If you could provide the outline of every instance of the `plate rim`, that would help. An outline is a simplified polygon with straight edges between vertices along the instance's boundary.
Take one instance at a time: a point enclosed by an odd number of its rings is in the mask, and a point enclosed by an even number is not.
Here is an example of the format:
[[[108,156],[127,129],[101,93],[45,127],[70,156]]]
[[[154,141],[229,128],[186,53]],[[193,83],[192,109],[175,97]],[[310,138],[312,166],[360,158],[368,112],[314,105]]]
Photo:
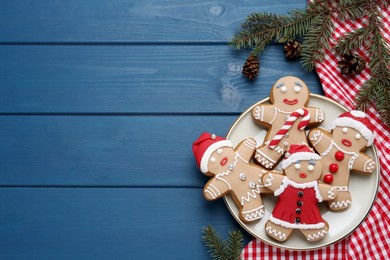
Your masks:
[[[334,241],[332,241],[324,245],[310,247],[304,248],[296,248],[289,246],[284,246],[276,243],[271,240],[267,241],[260,237],[254,234],[246,225],[233,211],[231,207],[227,198],[229,195],[223,196],[224,201],[231,214],[234,218],[240,225],[244,229],[255,238],[258,239],[267,244],[281,249],[296,251],[309,251],[318,249],[326,247],[334,244],[344,239],[355,231],[365,220],[371,211],[374,204],[377,198],[381,176],[380,175],[381,167],[378,158],[377,149],[374,143],[372,146],[372,148],[377,166],[377,170],[376,187],[375,194],[371,203],[365,215],[359,223],[355,227],[340,238]],[[241,119],[244,116],[252,110],[256,105],[264,103],[270,100],[270,96],[255,103],[242,112],[236,119],[230,127],[225,137],[228,139],[230,134],[231,134],[232,130]],[[327,97],[317,94],[310,93],[310,98],[313,97],[321,99],[327,102],[332,103],[340,108],[346,112],[350,111],[349,109],[333,100]]]

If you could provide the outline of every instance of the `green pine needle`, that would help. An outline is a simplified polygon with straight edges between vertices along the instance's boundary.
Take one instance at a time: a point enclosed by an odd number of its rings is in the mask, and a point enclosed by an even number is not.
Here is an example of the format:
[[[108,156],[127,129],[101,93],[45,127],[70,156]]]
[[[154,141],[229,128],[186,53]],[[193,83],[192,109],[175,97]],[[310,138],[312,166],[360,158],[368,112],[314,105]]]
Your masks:
[[[238,50],[250,48],[253,55],[259,56],[271,42],[284,43],[291,40],[303,39],[301,55],[303,68],[308,71],[314,70],[315,63],[324,59],[325,50],[329,48],[329,43],[334,27],[332,16],[341,21],[355,20],[363,16],[368,16],[367,21],[362,28],[356,29],[342,37],[338,44],[334,48],[337,54],[341,55],[355,51],[362,46],[368,47],[370,60],[368,66],[371,72],[371,77],[362,87],[356,98],[356,105],[358,109],[365,110],[372,106],[376,107],[384,123],[390,126],[390,51],[381,32],[388,28],[383,28],[383,18],[382,13],[384,8],[388,8],[390,1],[378,0],[345,0],[329,1],[316,0],[308,2],[307,8],[303,10],[298,9],[290,12],[286,15],[279,15],[268,13],[251,13],[241,27],[241,31],[235,35],[229,43]]]
[[[202,238],[205,243],[206,247],[208,247],[208,251],[211,257],[216,260],[235,260],[240,259],[240,255],[243,248],[243,236],[242,232],[238,230],[234,230],[229,233],[227,240],[223,241],[220,235],[213,226],[209,225],[204,227],[202,231],[203,235]]]

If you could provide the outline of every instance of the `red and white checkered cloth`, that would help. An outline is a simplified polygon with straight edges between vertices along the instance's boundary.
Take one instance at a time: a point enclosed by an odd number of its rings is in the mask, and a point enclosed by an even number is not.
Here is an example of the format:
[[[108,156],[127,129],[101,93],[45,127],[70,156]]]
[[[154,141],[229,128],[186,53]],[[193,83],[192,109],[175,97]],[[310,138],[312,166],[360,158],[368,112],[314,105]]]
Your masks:
[[[390,216],[388,216],[390,209],[390,128],[382,124],[378,114],[373,107],[366,111],[370,119],[373,124],[376,137],[375,143],[381,165],[381,176],[380,185],[377,198],[371,211],[360,227],[347,238],[337,243],[322,249],[311,251],[294,251],[282,250],[268,245],[257,239],[252,240],[243,250],[241,257],[248,260],[255,259],[349,259],[390,259]],[[370,72],[369,68],[364,69],[360,74],[352,77],[347,77],[342,75],[338,67],[338,61],[340,58],[333,52],[329,50],[326,54],[324,61],[320,63],[316,64],[316,70],[319,76],[326,96],[336,101],[350,109],[354,109],[354,100],[359,89],[366,80],[370,78]],[[367,20],[363,17],[355,22],[339,22],[333,19],[335,26],[335,30],[332,36],[331,48],[333,47],[340,37],[355,28],[361,27]],[[388,44],[390,44],[390,9],[383,10],[384,22],[385,26],[382,32]],[[357,52],[368,62],[367,51],[363,46]]]

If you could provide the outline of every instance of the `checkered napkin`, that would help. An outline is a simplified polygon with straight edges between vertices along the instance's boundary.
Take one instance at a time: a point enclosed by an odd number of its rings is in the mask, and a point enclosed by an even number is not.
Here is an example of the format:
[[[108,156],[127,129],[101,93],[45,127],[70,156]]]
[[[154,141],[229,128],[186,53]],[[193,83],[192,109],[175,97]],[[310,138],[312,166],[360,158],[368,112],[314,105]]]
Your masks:
[[[382,124],[378,114],[374,108],[370,108],[367,112],[369,118],[374,126],[375,138],[375,142],[381,166],[381,176],[380,185],[377,198],[373,207],[368,216],[359,228],[347,238],[335,244],[318,250],[305,252],[282,250],[268,245],[257,239],[252,240],[244,249],[241,255],[242,259],[283,259],[287,258],[300,259],[390,259],[390,216],[388,216],[390,209],[390,128]],[[326,54],[324,61],[316,64],[316,70],[319,76],[326,96],[336,101],[350,109],[354,109],[354,101],[359,88],[370,76],[370,72],[369,68],[365,68],[361,73],[352,77],[342,75],[337,65],[339,57],[333,52],[329,50]],[[335,30],[332,36],[331,48],[333,47],[341,36],[355,28],[361,27],[367,20],[363,17],[355,22],[341,22],[334,20],[335,26]],[[390,9],[383,10],[384,22],[385,26],[382,32],[388,44],[390,44]],[[367,51],[363,46],[357,51],[368,63]]]

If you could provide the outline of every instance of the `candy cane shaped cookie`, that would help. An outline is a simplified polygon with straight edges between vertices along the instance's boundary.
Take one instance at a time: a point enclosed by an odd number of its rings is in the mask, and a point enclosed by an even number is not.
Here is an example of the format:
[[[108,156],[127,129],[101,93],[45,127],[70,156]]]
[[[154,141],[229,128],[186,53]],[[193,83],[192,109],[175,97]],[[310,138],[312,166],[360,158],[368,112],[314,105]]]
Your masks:
[[[273,150],[276,146],[281,140],[289,131],[292,126],[296,121],[299,117],[303,117],[300,123],[298,124],[298,128],[299,130],[303,130],[309,123],[310,119],[310,112],[306,109],[300,108],[293,112],[286,121],[285,123],[268,145]]]

